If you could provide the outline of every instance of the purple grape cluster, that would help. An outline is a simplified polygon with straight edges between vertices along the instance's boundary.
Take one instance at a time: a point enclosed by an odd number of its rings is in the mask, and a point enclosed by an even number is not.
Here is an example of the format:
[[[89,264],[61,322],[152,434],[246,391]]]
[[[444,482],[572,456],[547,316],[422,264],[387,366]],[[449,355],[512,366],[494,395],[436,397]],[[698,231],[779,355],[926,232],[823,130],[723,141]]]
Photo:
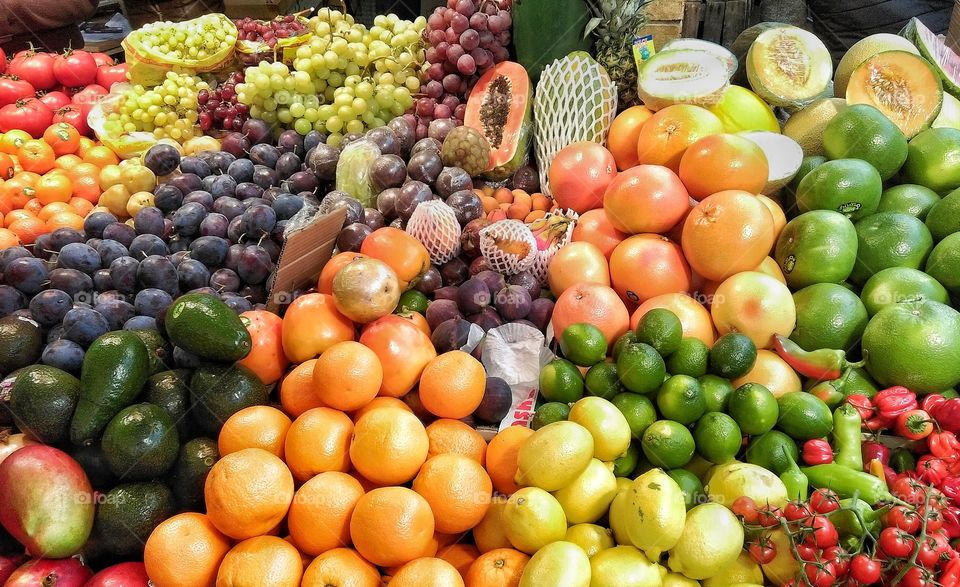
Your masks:
[[[242,83],[245,77],[243,71],[238,71],[230,74],[227,80],[212,90],[202,90],[196,95],[199,108],[198,121],[202,130],[206,132],[215,129],[239,131],[249,118],[249,107],[238,101],[235,89],[236,84]]]
[[[508,59],[509,53],[507,48],[511,40],[511,0],[447,0],[446,7],[437,7],[427,20],[424,37],[428,45],[424,77],[427,81],[422,90],[424,96],[415,100],[414,113],[419,121],[417,138],[426,137],[430,121],[444,119],[463,121],[466,108],[466,97],[479,76],[492,66]]]
[[[234,21],[238,31],[238,38],[245,41],[262,42],[273,48],[280,39],[298,36],[307,32],[307,26],[295,15],[282,15],[270,21],[257,20],[247,17]]]

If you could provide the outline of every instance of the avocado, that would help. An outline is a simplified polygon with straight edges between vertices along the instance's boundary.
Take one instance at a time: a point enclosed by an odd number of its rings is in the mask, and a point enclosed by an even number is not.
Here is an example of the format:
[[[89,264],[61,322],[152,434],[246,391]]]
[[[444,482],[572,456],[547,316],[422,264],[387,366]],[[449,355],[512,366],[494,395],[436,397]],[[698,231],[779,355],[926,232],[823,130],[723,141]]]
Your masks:
[[[56,368],[44,365],[35,365],[25,368],[16,378],[10,393],[10,410],[19,429],[46,444],[55,444],[67,438],[72,415],[76,406],[80,391],[80,381],[69,373]]]
[[[148,403],[141,403],[124,408],[109,422],[103,433],[102,446],[107,463],[112,471],[122,481],[132,481],[149,480],[164,474],[175,462],[179,449],[179,437],[172,419],[161,407]]]
[[[218,446],[216,441],[210,438],[198,437],[187,442],[181,446],[179,456],[171,474],[170,484],[180,509],[192,511],[201,511],[205,510],[204,493],[204,486],[206,478],[210,470],[219,458]]]
[[[165,315],[164,324],[167,334],[174,345],[202,358],[215,361],[232,362],[244,358],[250,351],[252,344],[250,335],[238,316],[230,307],[215,297],[208,294],[192,293],[181,296],[169,307]]]
[[[175,497],[168,487],[158,482],[141,482],[117,485],[103,496],[97,509],[93,531],[102,549],[107,552],[119,556],[142,556],[144,544],[156,526],[176,513]]]
[[[39,325],[34,321],[28,318],[12,315],[0,318],[0,374],[5,375],[18,369],[35,363],[39,361],[43,348],[43,334]]]
[[[105,491],[117,483],[117,477],[110,469],[102,449],[99,443],[83,446],[72,446],[69,455],[80,464],[90,481],[93,488],[99,491]]]
[[[245,366],[235,364],[228,366],[206,366],[195,369],[190,385],[192,419],[198,431],[212,437],[217,437],[224,422],[232,415],[241,409],[255,405],[266,405],[270,399],[267,389],[257,376]]]
[[[140,338],[133,331],[114,331],[102,335],[91,344],[85,355],[80,378],[80,397],[70,426],[70,441],[75,444],[89,444],[98,438],[109,421],[122,409],[134,401],[148,378],[150,363],[147,349]]]
[[[10,407],[10,398],[13,386],[19,374],[23,372],[25,368],[21,368],[7,375],[0,380],[0,426],[13,426],[14,420]]]
[[[145,330],[135,330],[131,331],[139,337],[143,342],[148,352],[148,356],[150,363],[149,373],[152,375],[168,369],[167,365],[172,359],[170,346],[167,341],[159,331],[150,329]]]
[[[147,382],[142,396],[144,401],[157,405],[166,411],[174,422],[179,433],[182,437],[187,433],[188,425],[188,420],[187,416],[190,406],[189,389],[188,385],[193,371],[186,369],[174,369],[160,372],[150,377]]]

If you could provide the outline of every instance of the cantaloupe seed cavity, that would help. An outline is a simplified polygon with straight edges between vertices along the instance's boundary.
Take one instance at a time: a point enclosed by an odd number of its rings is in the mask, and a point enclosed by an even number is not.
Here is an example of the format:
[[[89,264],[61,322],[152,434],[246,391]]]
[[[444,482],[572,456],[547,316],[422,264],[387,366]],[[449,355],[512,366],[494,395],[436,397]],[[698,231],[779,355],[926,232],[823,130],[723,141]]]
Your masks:
[[[489,91],[484,97],[480,110],[480,119],[484,129],[484,134],[488,141],[494,149],[499,149],[503,140],[503,132],[508,118],[511,95],[511,82],[506,76],[497,76],[491,81]]]
[[[898,69],[890,66],[879,66],[871,64],[869,68],[868,83],[878,103],[903,118],[910,116],[914,109],[912,93],[906,80],[906,74]]]

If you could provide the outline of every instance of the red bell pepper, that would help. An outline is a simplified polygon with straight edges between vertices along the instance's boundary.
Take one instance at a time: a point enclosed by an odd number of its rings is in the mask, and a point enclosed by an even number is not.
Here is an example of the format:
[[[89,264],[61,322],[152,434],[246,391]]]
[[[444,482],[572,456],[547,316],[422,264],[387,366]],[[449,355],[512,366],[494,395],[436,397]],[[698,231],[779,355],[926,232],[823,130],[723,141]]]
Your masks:
[[[931,414],[941,429],[950,431],[956,433],[960,433],[960,398],[952,398],[938,404],[932,409]]]
[[[960,537],[960,507],[950,505],[941,509],[941,514],[944,520],[943,530],[945,531],[949,539],[952,539]]]
[[[864,466],[864,470],[867,470],[867,467],[872,460],[879,460],[884,465],[888,465],[890,460],[891,452],[887,446],[877,441],[866,441],[861,443],[861,449]]]
[[[933,422],[929,415],[926,411],[919,409],[914,409],[903,413],[898,416],[896,422],[895,431],[899,435],[910,440],[919,440],[928,437],[933,431]]]
[[[811,439],[804,443],[801,458],[809,466],[832,463],[833,461],[833,453],[832,448],[826,440],[820,439]]]
[[[947,431],[935,431],[927,437],[927,443],[929,452],[934,456],[945,459],[956,459],[960,453],[960,441],[953,432]]]
[[[938,486],[949,474],[947,463],[942,459],[929,455],[925,455],[917,461],[916,472],[921,480],[931,485]]]
[[[871,399],[864,395],[860,394],[852,394],[846,397],[846,402],[856,408],[862,420],[866,421],[874,415],[875,411]]]
[[[919,408],[916,394],[904,387],[900,386],[895,386],[879,391],[873,399],[873,403],[881,416],[892,420],[904,413]]]
[[[802,375],[819,380],[831,380],[839,378],[847,364],[844,351],[833,349],[821,349],[813,351],[807,351],[789,339],[777,333],[774,337],[774,349],[778,355],[796,371]]]

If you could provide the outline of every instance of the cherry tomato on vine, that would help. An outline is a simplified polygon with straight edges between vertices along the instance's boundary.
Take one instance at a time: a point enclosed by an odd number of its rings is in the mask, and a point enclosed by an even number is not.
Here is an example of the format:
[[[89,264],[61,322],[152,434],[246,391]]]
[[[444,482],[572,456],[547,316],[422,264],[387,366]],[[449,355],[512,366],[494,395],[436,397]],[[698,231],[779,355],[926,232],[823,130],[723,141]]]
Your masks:
[[[834,565],[838,577],[843,577],[847,575],[851,559],[851,555],[841,546],[837,545],[824,549],[822,556],[822,560],[830,562]]]
[[[918,566],[913,566],[906,572],[899,582],[895,583],[899,587],[932,587],[936,584],[933,576],[929,571]]]
[[[891,493],[907,503],[918,505],[924,503],[925,494],[924,485],[916,480],[904,475],[896,479],[890,488]]]
[[[740,496],[732,503],[731,508],[732,512],[741,518],[745,524],[757,524],[758,514],[756,504],[752,498],[748,496]]]
[[[803,502],[791,501],[784,508],[783,512],[784,518],[790,521],[797,521],[812,516],[813,513],[809,505]]]
[[[822,549],[828,548],[837,545],[839,538],[838,533],[834,525],[826,516],[821,515],[817,515],[801,523],[806,533],[804,538],[804,542],[815,546]]]
[[[936,532],[944,526],[944,518],[939,508],[929,506],[923,509],[921,513],[926,517],[926,529],[927,533]]]
[[[889,527],[894,527],[912,534],[916,534],[920,529],[922,522],[920,515],[917,511],[901,505],[895,505],[884,515],[884,524]]]
[[[771,527],[779,525],[779,521],[783,516],[782,510],[776,506],[771,506],[758,509],[758,516],[757,523],[764,527]]]
[[[835,511],[839,508],[839,497],[833,490],[826,488],[822,488],[814,491],[811,495],[809,499],[810,508],[816,513],[825,514]]]
[[[814,562],[805,562],[802,566],[807,580],[812,587],[831,587],[837,579],[836,567],[831,562],[824,562],[820,563]]]
[[[881,531],[878,543],[880,551],[892,558],[904,558],[908,557],[912,554],[915,543],[914,537],[910,534],[894,527],[888,527]]]
[[[777,553],[775,545],[770,541],[769,537],[761,537],[759,540],[750,542],[748,548],[748,552],[752,559],[758,564],[767,564],[774,560]]]
[[[880,580],[881,574],[881,566],[879,561],[873,559],[865,554],[857,554],[850,560],[850,577],[862,584],[867,585],[874,583]]]
[[[940,561],[940,555],[938,551],[938,546],[935,540],[930,537],[925,537],[920,543],[920,547],[917,553],[917,563],[928,569],[934,569]]]
[[[820,559],[818,549],[812,545],[803,543],[801,543],[796,545],[797,556],[800,561],[817,561]]]

